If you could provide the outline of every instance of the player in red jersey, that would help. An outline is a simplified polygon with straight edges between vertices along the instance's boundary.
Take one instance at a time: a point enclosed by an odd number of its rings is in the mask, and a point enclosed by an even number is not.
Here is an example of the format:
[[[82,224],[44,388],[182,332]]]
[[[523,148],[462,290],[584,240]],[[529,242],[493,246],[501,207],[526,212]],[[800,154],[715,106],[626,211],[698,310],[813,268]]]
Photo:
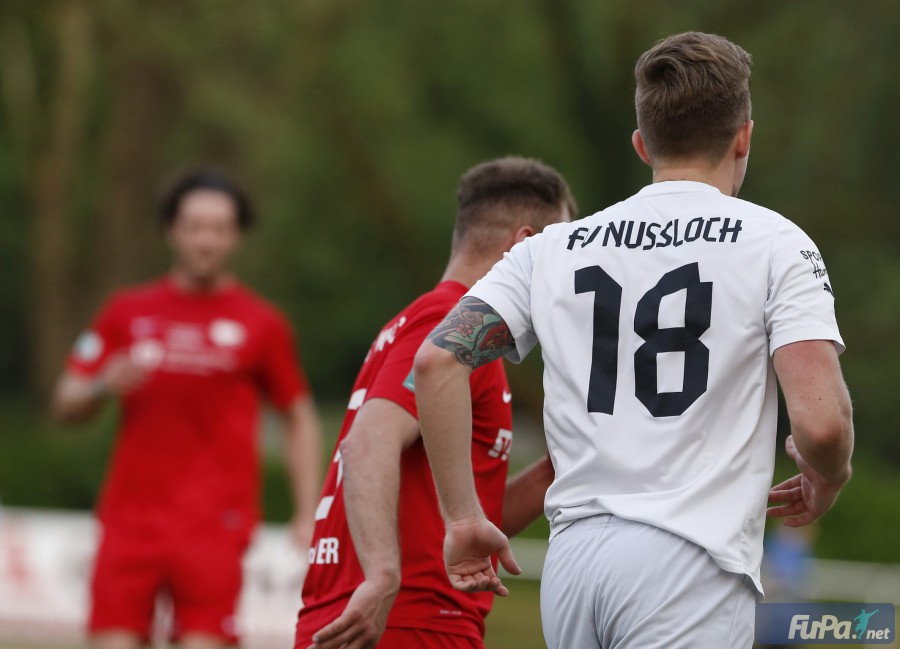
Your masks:
[[[227,268],[253,217],[246,196],[230,178],[213,170],[198,170],[180,178],[164,198],[160,217],[175,258],[170,274],[152,283],[117,293],[105,304],[91,327],[78,341],[54,395],[54,413],[64,421],[81,421],[94,415],[107,396],[121,400],[120,431],[98,509],[103,532],[92,581],[91,644],[99,649],[133,649],[148,641],[157,594],[165,590],[174,606],[174,638],[188,649],[214,648],[235,641],[234,616],[241,584],[241,558],[258,517],[259,467],[256,436],[261,394],[282,413],[288,466],[295,494],[296,515],[293,527],[298,543],[309,543],[319,486],[320,427],[307,382],[298,364],[290,327],[279,311],[239,283]]]
[[[430,470],[419,433],[412,369],[416,349],[458,300],[514,244],[554,222],[572,219],[576,207],[564,179],[554,170],[534,160],[503,158],[474,167],[461,178],[457,196],[459,205],[450,260],[441,282],[398,314],[383,328],[370,348],[353,389],[341,433],[316,514],[316,522],[295,642],[295,648],[398,648],[483,647],[484,619],[491,608],[493,593],[463,593],[450,587],[443,565],[442,548],[444,529]],[[523,529],[542,512],[544,494],[554,472],[546,456],[507,483],[508,456],[512,439],[511,396],[502,363],[487,364],[471,375],[472,455],[478,492],[488,516],[511,535]]]

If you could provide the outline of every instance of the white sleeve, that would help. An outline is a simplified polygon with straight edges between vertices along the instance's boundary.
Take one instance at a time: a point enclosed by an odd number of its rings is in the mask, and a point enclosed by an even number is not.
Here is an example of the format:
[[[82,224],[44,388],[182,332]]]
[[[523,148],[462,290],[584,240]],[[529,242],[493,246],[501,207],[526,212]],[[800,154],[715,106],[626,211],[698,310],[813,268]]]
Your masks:
[[[537,342],[533,327],[531,315],[531,289],[534,257],[542,235],[539,234],[528,238],[517,244],[480,280],[471,288],[467,295],[478,298],[489,305],[499,314],[506,324],[515,341],[515,348],[505,356],[514,363],[520,363],[533,348]]]
[[[791,343],[810,340],[830,340],[834,342],[838,353],[844,352],[845,347],[836,322],[834,305],[835,297],[823,258],[812,240],[798,227],[786,219],[777,230],[770,254],[768,295],[765,312],[770,354],[780,347]]]

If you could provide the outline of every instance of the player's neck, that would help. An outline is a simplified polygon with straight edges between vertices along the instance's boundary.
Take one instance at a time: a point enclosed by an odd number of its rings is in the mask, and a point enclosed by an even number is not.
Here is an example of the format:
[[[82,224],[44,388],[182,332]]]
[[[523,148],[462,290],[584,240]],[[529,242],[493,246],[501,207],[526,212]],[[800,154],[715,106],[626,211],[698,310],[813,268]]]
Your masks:
[[[452,254],[441,281],[455,281],[469,288],[485,275],[500,258],[500,255],[495,258],[484,255],[472,255],[462,251]]]
[[[177,265],[171,268],[170,276],[171,282],[178,292],[192,294],[205,294],[221,292],[234,284],[236,280],[233,274],[227,271],[211,276],[200,276],[194,275]]]
[[[666,165],[659,165],[653,168],[653,183],[672,181],[691,181],[703,183],[715,187],[726,196],[731,196],[735,195],[734,181],[735,171],[733,166],[726,163],[712,166],[704,162],[683,162]]]

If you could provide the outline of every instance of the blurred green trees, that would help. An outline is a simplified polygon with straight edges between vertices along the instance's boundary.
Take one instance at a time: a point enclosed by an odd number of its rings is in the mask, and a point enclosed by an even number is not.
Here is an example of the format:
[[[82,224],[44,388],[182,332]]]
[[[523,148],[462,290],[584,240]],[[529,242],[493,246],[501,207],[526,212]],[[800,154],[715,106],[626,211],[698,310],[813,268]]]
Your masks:
[[[825,256],[848,349],[843,365],[855,401],[859,452],[880,455],[885,466],[900,466],[900,415],[892,390],[900,381],[900,257],[897,253],[900,155],[900,83],[894,39],[900,31],[900,4],[893,2],[723,2],[484,0],[426,3],[409,0],[272,0],[262,3],[215,0],[139,2],[135,0],[14,0],[0,5],[0,203],[0,393],[30,403],[35,414],[72,341],[113,287],[150,278],[166,269],[166,252],[154,225],[154,195],[167,174],[190,163],[210,162],[229,168],[245,181],[258,202],[263,222],[247,242],[238,267],[243,278],[286,310],[299,333],[304,361],[319,396],[343,401],[371,338],[386,318],[439,278],[448,249],[457,177],[470,165],[508,152],[540,157],[568,176],[585,215],[627,196],[649,181],[649,173],[631,152],[633,62],[656,38],[693,28],[723,33],[754,54],[754,149],[743,197],[780,211],[810,232]],[[512,374],[518,404],[539,413],[541,391],[532,369]]]

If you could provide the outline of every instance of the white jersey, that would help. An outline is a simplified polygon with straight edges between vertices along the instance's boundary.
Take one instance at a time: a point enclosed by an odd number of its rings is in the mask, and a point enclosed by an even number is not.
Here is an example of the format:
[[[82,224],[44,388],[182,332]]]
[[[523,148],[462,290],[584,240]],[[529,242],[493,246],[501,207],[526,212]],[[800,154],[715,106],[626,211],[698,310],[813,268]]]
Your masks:
[[[578,519],[606,512],[671,531],[705,548],[723,570],[749,574],[758,588],[766,503],[774,468],[777,397],[771,354],[782,345],[805,340],[829,339],[844,351],[834,314],[834,296],[821,255],[809,237],[793,223],[768,209],[720,193],[716,188],[699,182],[672,181],[652,184],[630,198],[580,221],[555,225],[515,246],[468,294],[487,302],[508,324],[517,346],[508,356],[517,363],[540,341],[544,358],[545,430],[556,477],[546,496],[545,511],[551,523],[551,537]]]

